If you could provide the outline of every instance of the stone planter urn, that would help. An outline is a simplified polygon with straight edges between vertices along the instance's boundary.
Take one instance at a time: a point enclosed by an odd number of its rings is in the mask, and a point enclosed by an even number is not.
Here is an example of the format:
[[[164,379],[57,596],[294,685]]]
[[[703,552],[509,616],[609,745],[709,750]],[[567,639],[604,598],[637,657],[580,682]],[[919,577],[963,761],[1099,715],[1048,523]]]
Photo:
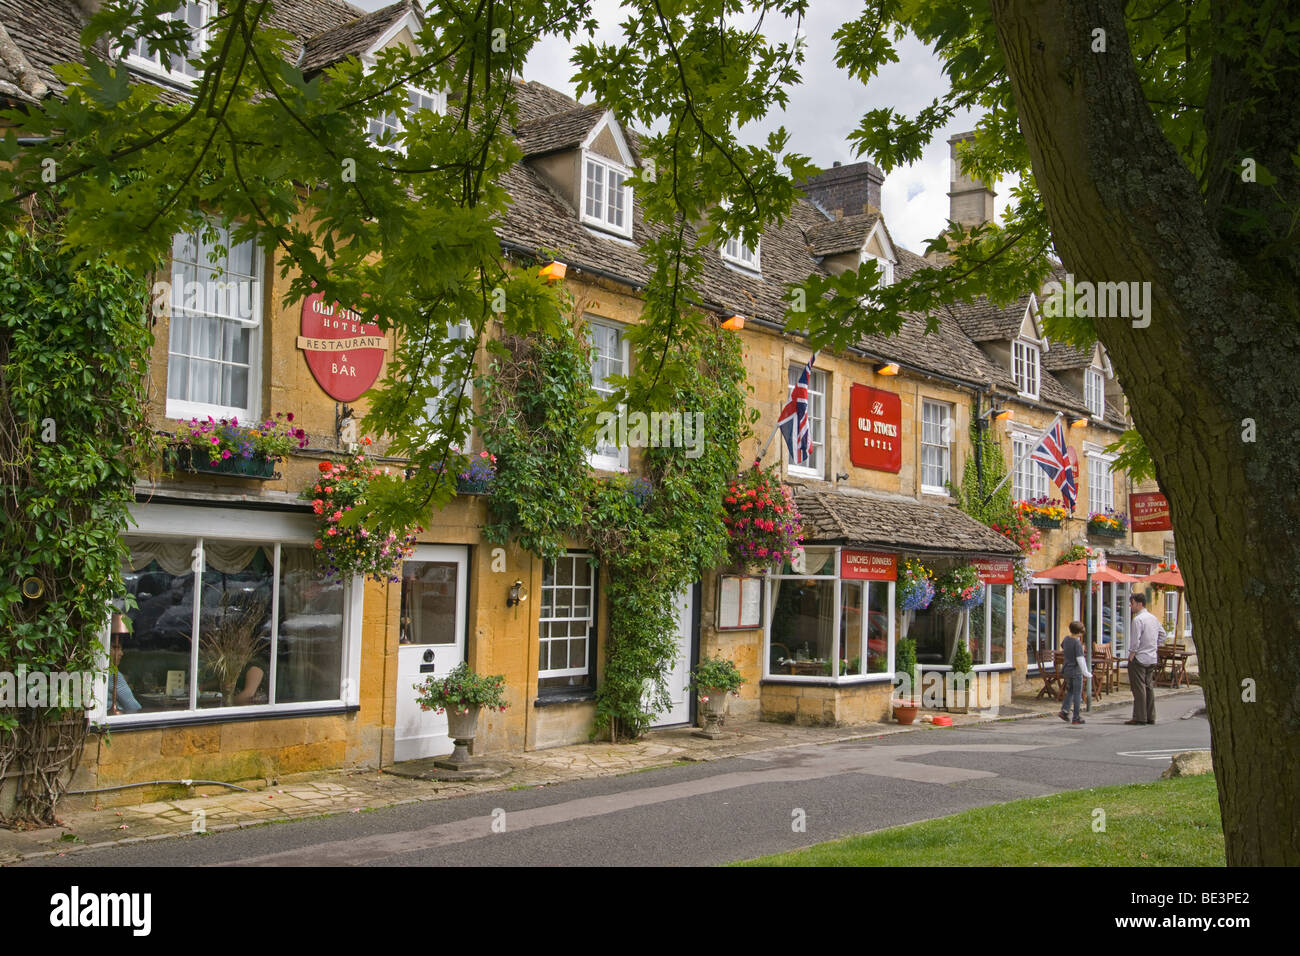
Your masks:
[[[453,752],[448,756],[435,761],[434,766],[442,769],[455,770],[462,770],[473,767],[475,763],[470,752],[476,732],[480,708],[475,705],[462,713],[454,713],[450,710],[447,711],[448,725],[448,734],[452,738],[454,746]]]
[[[722,729],[727,711],[729,692],[723,689],[715,688],[700,688],[700,700],[704,710],[705,723],[703,728],[694,732],[696,736],[704,737],[710,739],[718,739],[727,735]]]

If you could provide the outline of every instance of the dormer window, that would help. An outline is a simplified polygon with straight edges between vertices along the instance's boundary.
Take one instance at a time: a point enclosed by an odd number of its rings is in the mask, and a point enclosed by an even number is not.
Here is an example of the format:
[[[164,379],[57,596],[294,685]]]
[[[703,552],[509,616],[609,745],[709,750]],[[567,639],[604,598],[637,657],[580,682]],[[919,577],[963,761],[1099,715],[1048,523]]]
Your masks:
[[[761,241],[752,249],[745,245],[740,237],[730,237],[724,244],[721,250],[721,255],[724,261],[728,262],[754,272],[760,272],[760,257]]]
[[[864,258],[874,260],[880,273],[880,277],[877,284],[877,288],[883,288],[893,284],[894,278],[894,264],[891,260],[878,256],[868,254]]]
[[[1040,366],[1041,359],[1039,346],[1031,342],[1020,340],[1015,340],[1012,347],[1012,375],[1021,395],[1033,399],[1039,398]]]
[[[209,24],[217,12],[215,0],[189,0],[180,4],[171,13],[161,15],[165,19],[179,20],[189,27],[191,38],[187,57],[167,56],[150,48],[146,38],[126,38],[129,45],[124,48],[127,65],[173,81],[192,84],[202,76],[197,61],[207,49],[209,37]]]
[[[1102,371],[1094,368],[1090,368],[1085,371],[1084,388],[1085,405],[1093,416],[1097,418],[1103,418],[1105,406],[1104,377]]]
[[[632,233],[632,189],[624,183],[631,174],[629,168],[585,152],[583,159],[582,196],[581,206],[583,223],[630,238]]]
[[[380,148],[405,153],[401,138],[412,119],[417,113],[423,110],[439,113],[444,111],[444,100],[442,95],[432,93],[416,87],[408,87],[408,105],[402,113],[386,113],[370,118],[368,137],[372,144]]]

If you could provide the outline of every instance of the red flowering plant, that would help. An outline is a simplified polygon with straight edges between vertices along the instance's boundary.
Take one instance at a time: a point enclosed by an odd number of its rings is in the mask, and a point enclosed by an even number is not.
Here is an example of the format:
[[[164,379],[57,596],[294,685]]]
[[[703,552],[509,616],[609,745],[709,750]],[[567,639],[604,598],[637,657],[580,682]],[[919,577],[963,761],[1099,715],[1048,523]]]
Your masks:
[[[368,528],[360,519],[372,481],[387,472],[374,466],[363,453],[342,462],[323,461],[319,464],[320,478],[300,496],[310,500],[318,523],[314,546],[327,562],[330,575],[341,578],[361,574],[380,582],[400,582],[401,562],[411,555],[417,534],[423,531],[423,527],[391,528]]]
[[[802,520],[789,489],[781,485],[774,468],[762,469],[756,464],[732,481],[724,498],[724,522],[730,535],[730,548],[733,559],[742,566],[759,565],[777,570],[801,549],[803,533]]]
[[[480,675],[470,668],[467,662],[461,662],[444,679],[430,675],[423,683],[412,685],[418,693],[416,699],[423,711],[467,713],[473,708],[485,708],[504,712],[506,708],[504,675]]]
[[[1005,536],[1019,547],[1022,554],[1029,554],[1037,551],[1041,546],[1041,532],[1035,527],[1027,513],[1014,507],[1009,513],[1000,520],[992,522],[990,527]]]

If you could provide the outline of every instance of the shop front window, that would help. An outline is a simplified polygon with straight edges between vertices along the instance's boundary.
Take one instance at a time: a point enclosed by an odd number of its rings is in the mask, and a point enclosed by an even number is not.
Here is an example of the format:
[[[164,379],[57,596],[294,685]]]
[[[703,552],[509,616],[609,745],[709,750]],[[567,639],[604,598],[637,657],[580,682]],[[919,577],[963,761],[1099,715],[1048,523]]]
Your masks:
[[[222,708],[273,709],[278,705],[342,701],[345,633],[345,584],[324,577],[309,546],[196,538],[153,539],[131,536],[122,580],[138,606],[127,612],[131,632],[111,637],[108,717],[155,713],[183,718],[187,713]]]
[[[1028,591],[1028,624],[1026,646],[1027,670],[1037,671],[1037,656],[1039,652],[1050,654],[1055,651],[1059,629],[1056,624],[1056,588],[1052,585],[1034,585]]]
[[[787,563],[780,574],[770,578],[768,639],[767,652],[768,674],[774,677],[853,679],[889,674],[895,586],[893,581],[842,579],[838,572],[839,550],[809,548],[798,569]]]

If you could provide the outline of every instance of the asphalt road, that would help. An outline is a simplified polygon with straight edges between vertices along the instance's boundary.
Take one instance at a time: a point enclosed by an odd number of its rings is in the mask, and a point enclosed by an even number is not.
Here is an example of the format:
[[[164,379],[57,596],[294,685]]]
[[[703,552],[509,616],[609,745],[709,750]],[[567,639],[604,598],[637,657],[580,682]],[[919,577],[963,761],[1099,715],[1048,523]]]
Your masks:
[[[634,865],[707,865],[748,858],[976,807],[1066,790],[1158,779],[1172,752],[1209,748],[1210,734],[1206,718],[1180,719],[1204,703],[1198,693],[1163,701],[1157,725],[1126,727],[1127,707],[1097,714],[1074,728],[1050,717],[896,735],[876,740],[794,748],[744,757],[532,789],[437,801],[235,831],[44,858],[27,865],[89,867],[235,865],[281,866]]]

